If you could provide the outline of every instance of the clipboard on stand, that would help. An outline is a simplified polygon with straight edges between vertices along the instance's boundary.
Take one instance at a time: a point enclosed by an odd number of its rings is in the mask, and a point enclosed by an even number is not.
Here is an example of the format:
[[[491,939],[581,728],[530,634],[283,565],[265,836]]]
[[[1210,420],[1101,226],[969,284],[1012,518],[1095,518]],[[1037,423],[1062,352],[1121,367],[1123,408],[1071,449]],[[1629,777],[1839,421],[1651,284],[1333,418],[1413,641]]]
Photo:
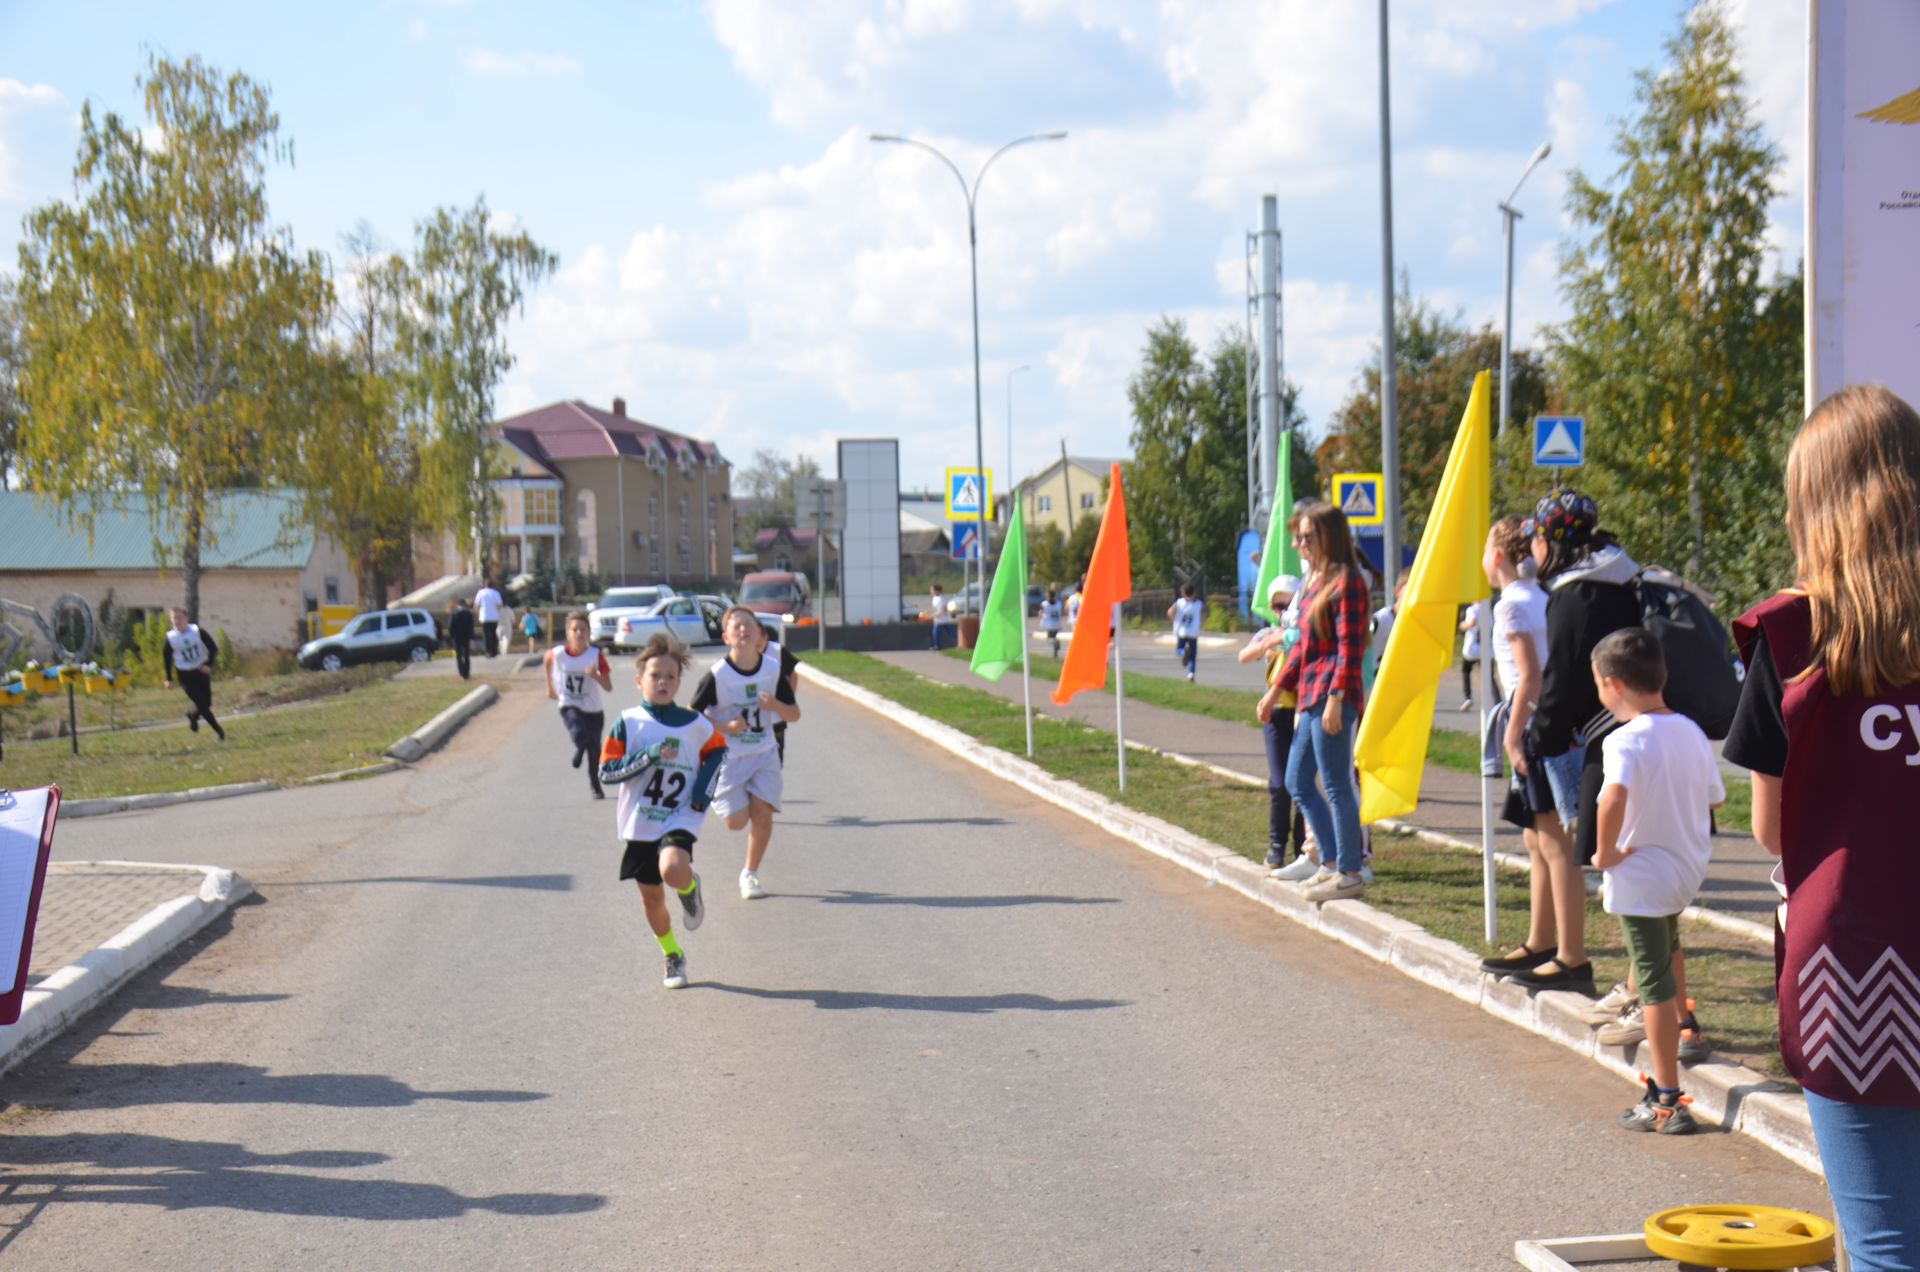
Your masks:
[[[15,791],[0,787],[0,1025],[13,1025],[20,1018],[31,958],[32,942],[52,845],[61,793],[56,786]]]

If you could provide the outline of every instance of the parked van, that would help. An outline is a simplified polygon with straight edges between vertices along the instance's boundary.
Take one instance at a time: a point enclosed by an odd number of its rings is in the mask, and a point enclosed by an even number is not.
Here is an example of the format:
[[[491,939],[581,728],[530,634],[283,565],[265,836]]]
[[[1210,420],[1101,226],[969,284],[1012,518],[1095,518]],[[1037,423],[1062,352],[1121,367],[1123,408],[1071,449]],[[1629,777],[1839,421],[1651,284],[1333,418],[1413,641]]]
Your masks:
[[[806,575],[793,571],[765,571],[747,574],[740,584],[739,604],[759,614],[781,617],[805,618],[812,616],[810,586]]]

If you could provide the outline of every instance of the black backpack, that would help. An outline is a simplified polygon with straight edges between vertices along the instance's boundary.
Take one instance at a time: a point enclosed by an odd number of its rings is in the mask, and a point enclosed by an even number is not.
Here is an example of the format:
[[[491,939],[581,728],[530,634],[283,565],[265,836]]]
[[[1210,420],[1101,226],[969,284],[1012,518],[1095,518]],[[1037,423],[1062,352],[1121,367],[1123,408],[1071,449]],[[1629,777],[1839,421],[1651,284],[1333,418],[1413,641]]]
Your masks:
[[[1642,626],[1656,638],[1667,662],[1666,701],[1669,707],[1693,720],[1712,741],[1727,737],[1742,690],[1731,659],[1731,646],[1726,631],[1705,601],[1676,574],[1655,565],[1643,568],[1632,583],[1640,609]]]

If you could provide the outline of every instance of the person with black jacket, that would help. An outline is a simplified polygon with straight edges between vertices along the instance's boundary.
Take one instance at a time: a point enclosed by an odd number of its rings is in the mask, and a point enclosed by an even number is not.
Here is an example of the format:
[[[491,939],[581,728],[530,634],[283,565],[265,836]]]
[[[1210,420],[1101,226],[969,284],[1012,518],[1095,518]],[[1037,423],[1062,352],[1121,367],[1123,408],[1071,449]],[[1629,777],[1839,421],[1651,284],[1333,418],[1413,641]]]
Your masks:
[[[471,665],[471,643],[474,636],[475,622],[473,612],[465,598],[458,598],[451,604],[447,629],[449,642],[454,651],[458,673],[462,679],[470,679]]]

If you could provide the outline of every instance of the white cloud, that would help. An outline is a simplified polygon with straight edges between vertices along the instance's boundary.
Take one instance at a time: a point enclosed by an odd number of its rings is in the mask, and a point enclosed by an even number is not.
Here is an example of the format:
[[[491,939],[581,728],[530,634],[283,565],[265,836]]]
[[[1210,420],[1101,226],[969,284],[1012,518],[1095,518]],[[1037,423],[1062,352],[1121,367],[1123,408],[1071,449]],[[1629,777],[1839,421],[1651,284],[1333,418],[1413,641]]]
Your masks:
[[[63,106],[67,99],[58,89],[43,83],[28,84],[0,76],[0,204],[21,201],[30,196],[29,183],[20,175],[25,162],[22,156],[22,143],[14,136],[16,128],[25,131],[36,127],[33,116],[44,110]],[[16,126],[16,119],[25,120]]]
[[[476,48],[467,55],[464,65],[473,73],[487,76],[518,77],[536,74],[547,75],[571,75],[579,73],[582,69],[579,62],[567,55],[526,52],[508,55],[484,48]]]
[[[415,18],[408,23],[407,34],[412,40],[419,41],[426,39],[429,33],[429,27],[425,19]]]

